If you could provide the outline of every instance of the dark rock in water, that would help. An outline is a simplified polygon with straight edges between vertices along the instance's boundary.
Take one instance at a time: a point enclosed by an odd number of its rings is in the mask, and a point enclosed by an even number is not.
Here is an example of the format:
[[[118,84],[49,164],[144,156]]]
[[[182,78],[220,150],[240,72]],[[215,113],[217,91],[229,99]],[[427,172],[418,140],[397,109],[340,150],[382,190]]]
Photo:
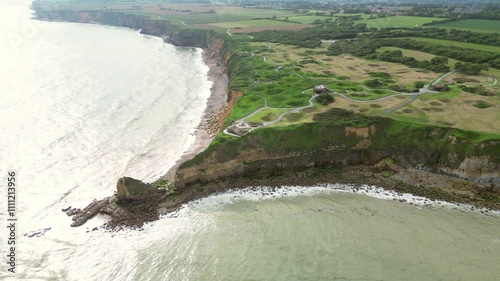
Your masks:
[[[129,177],[123,177],[118,180],[117,187],[117,203],[130,203],[128,202],[136,203],[141,203],[146,201],[159,193],[158,189],[154,185],[145,183],[139,180],[134,179]]]
[[[37,236],[35,237],[40,237],[44,235],[47,231],[51,230],[51,227],[45,227],[47,228],[37,230],[35,231],[31,231],[24,234],[24,236],[29,237],[31,238]]]
[[[71,225],[72,227],[79,226],[83,225],[85,222],[93,217],[103,208],[109,203],[109,197],[106,198],[99,201],[95,200],[82,210],[80,212],[76,213],[72,220],[74,221]]]
[[[76,208],[74,208],[69,210],[65,213],[69,216],[72,216],[82,211],[80,210],[82,209]]]
[[[38,232],[32,231],[29,232],[23,235],[29,237],[30,237],[30,238],[35,236],[37,233]]]
[[[116,229],[123,226],[141,227],[146,222],[158,219],[159,215],[157,208],[158,204],[167,194],[165,189],[158,189],[154,184],[147,184],[135,179],[127,177],[124,177],[118,180],[116,194],[98,201],[95,200],[82,210],[78,209],[69,209],[67,215],[74,215],[72,226],[74,227],[83,225],[87,221],[99,213],[111,216],[112,219],[103,226],[105,229]],[[98,230],[95,227],[92,231]]]
[[[95,227],[91,230],[93,231],[97,231],[98,229],[98,227]]]
[[[66,212],[70,210],[71,208],[71,206],[66,207],[68,208],[64,208],[63,207],[62,212]]]

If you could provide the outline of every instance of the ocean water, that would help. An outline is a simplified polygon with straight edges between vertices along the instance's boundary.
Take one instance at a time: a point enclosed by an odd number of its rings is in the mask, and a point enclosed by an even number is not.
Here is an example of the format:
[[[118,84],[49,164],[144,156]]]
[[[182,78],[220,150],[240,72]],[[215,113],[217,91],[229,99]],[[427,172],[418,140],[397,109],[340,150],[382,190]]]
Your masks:
[[[92,199],[112,195],[118,178],[125,175],[148,181],[154,180],[167,171],[194,140],[193,134],[201,118],[211,85],[206,76],[208,69],[201,60],[201,49],[177,48],[129,29],[92,25],[33,21],[28,1],[7,0],[0,3],[0,158],[0,212],[2,224],[0,232],[0,279],[5,280],[354,280],[500,280],[500,220],[498,214],[487,215],[435,202],[434,207],[411,206],[373,192],[355,194],[346,186],[333,185],[322,187],[291,187],[274,193],[266,189],[230,191],[190,203],[176,213],[146,225],[142,231],[125,231],[113,233],[92,229],[107,220],[101,215],[79,228],[70,228],[71,219],[60,210],[66,206],[85,207]],[[17,274],[7,273],[6,173],[11,170],[18,172]],[[30,238],[22,234],[49,227],[43,236]]]

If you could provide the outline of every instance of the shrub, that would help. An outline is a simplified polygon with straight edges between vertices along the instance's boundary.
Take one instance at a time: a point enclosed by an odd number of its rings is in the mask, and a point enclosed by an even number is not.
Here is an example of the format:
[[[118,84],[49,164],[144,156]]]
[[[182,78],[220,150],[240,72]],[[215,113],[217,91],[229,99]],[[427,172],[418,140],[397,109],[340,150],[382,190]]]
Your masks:
[[[382,86],[384,84],[378,79],[372,79],[364,81],[364,84],[369,87],[372,87],[373,88]]]
[[[494,106],[492,104],[484,101],[479,101],[481,100],[477,101],[473,104],[474,107],[482,109],[492,107],[490,106]]]
[[[333,97],[334,96],[332,96],[328,94],[322,94],[318,96],[315,99],[317,102],[323,105],[327,105],[334,102],[335,101]]]
[[[426,84],[422,81],[417,81],[414,83],[416,88],[419,89],[424,87],[425,85]]]

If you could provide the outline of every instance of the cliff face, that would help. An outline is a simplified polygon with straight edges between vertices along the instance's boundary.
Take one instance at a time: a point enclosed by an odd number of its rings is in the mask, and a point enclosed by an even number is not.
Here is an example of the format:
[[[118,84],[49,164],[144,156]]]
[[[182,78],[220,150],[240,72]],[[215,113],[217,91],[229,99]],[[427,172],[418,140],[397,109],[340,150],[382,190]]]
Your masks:
[[[281,140],[276,135],[272,137],[276,143],[274,149],[264,149],[269,147],[268,134],[249,135],[233,142],[217,146],[204,152],[197,160],[189,162],[179,168],[176,175],[176,188],[180,190],[188,187],[230,178],[281,175],[319,167],[339,168],[358,165],[367,165],[372,166],[385,159],[391,159],[401,167],[409,167],[450,175],[454,177],[470,180],[483,185],[500,185],[500,167],[498,156],[493,155],[500,147],[500,141],[494,141],[475,143],[462,140],[459,145],[446,140],[447,132],[443,132],[438,141],[432,139],[433,130],[411,132],[405,132],[405,139],[425,139],[421,144],[403,140],[389,141],[390,135],[383,127],[379,129],[375,124],[365,128],[359,128],[347,126],[335,126],[331,129],[324,128],[323,134],[333,134],[322,144],[318,143],[313,145],[314,150],[306,150],[291,146],[285,149],[278,148],[281,141],[283,147],[287,146],[290,138],[299,138],[300,134],[306,133],[308,137],[315,138],[315,134],[307,134],[315,124],[305,124],[295,133],[285,132]],[[343,135],[337,134],[343,131]]]
[[[162,20],[154,20],[148,19],[144,16],[140,15],[136,15],[110,11],[81,11],[59,10],[46,10],[34,7],[38,19],[53,21],[62,21],[84,23],[98,23],[106,25],[125,27],[136,29],[140,29],[143,34],[162,37],[167,42],[177,46],[183,46],[207,48],[209,43],[208,35],[211,31],[190,29],[186,28],[182,31],[180,26],[171,25],[169,22]]]

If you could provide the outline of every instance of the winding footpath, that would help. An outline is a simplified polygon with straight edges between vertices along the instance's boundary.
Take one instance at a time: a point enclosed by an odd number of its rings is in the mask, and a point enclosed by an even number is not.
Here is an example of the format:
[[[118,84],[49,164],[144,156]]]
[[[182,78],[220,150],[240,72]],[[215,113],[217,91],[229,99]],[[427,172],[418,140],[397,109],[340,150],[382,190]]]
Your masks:
[[[491,87],[496,85],[498,81],[497,78],[491,77],[494,78],[494,82],[490,83],[483,83],[483,86],[490,87]]]
[[[275,120],[264,122],[257,126],[250,126],[246,120],[252,117],[262,110],[269,109],[286,109],[284,108],[275,108],[267,106],[267,100],[265,96],[261,96],[264,98],[264,106],[256,110],[252,113],[238,120],[234,121],[234,123],[223,131],[225,134],[237,137],[240,137],[247,134],[255,129],[268,126],[276,123],[282,120],[283,117],[290,113],[297,113],[304,109],[309,108],[314,106],[313,99],[319,95],[315,94],[310,97],[308,101],[309,105],[304,106],[290,109],[280,114]],[[232,133],[228,130],[232,127],[236,127],[244,130],[244,133],[240,135]]]
[[[272,125],[282,120],[283,117],[290,113],[296,113],[304,109],[309,108],[314,106],[313,99],[319,95],[314,93],[309,99],[309,105],[290,109],[278,115],[278,117],[274,120],[262,123],[256,126],[250,126],[246,120],[254,116],[261,111],[267,109],[287,109],[285,108],[274,108],[268,106],[267,98],[263,95],[261,95],[264,100],[264,105],[248,115],[235,121],[227,128],[223,132],[228,135],[236,137],[240,137],[247,134],[255,129],[267,126]],[[343,94],[334,91],[328,88],[325,88],[333,94],[331,95],[337,95],[345,99],[355,103],[371,103],[385,100],[400,96],[407,96],[408,98],[396,105],[383,111],[386,113],[390,113],[410,103],[422,94],[433,94],[438,93],[437,91],[429,90],[429,87],[440,83],[442,80],[455,72],[455,70],[452,70],[440,76],[436,80],[420,89],[418,93],[403,93],[388,89],[372,89],[362,85],[363,88],[370,91],[375,90],[382,90],[394,93],[395,94],[371,100],[357,100],[350,98]],[[273,65],[268,61],[266,56],[263,56],[263,60],[266,64]],[[495,81],[491,84],[484,86],[493,86],[497,83],[497,79],[495,77]],[[274,69],[278,73],[283,66],[279,66]],[[237,134],[231,132],[236,128],[241,133]],[[233,36],[228,28],[227,33],[228,35]],[[300,74],[294,72],[298,77],[303,78]],[[305,94],[308,89],[300,92]],[[254,81],[254,88],[258,82]],[[265,45],[270,49],[271,49],[271,46]],[[253,52],[251,56],[255,56]]]
[[[431,86],[435,85],[441,82],[443,79],[452,74],[455,73],[455,70],[451,70],[450,72],[444,74],[439,77],[433,82],[432,81]]]

